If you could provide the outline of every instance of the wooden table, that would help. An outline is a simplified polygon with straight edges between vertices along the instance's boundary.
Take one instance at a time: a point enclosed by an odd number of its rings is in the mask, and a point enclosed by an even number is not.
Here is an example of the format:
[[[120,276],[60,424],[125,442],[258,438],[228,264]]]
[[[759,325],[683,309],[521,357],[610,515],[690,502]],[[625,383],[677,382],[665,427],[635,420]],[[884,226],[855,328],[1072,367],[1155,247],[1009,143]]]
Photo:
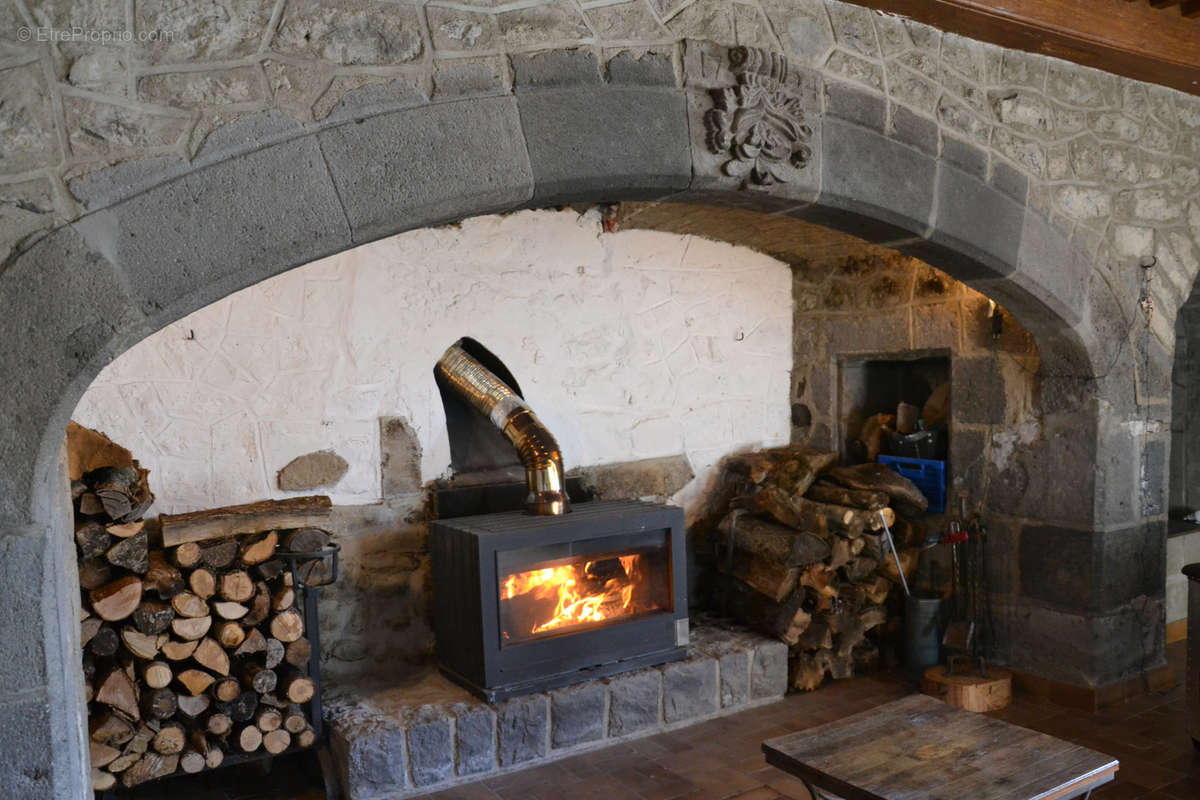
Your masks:
[[[847,800],[1063,800],[1090,795],[1094,788],[1112,781],[1119,766],[1116,759],[1065,741],[980,714],[960,710],[920,693],[820,726],[763,742],[767,762],[803,780],[815,799],[837,797]]]

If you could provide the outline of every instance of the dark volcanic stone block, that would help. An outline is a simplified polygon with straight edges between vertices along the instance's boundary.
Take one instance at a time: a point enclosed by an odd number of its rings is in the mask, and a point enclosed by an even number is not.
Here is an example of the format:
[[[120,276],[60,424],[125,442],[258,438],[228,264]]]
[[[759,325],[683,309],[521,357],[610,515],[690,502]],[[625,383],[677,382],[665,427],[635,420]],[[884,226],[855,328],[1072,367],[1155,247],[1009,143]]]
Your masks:
[[[415,722],[407,729],[408,748],[413,784],[418,787],[434,785],[449,779],[454,773],[452,738],[449,718],[444,718]]]
[[[456,718],[456,770],[458,775],[463,776],[489,772],[496,769],[496,714],[490,707],[479,705],[456,704],[452,709]]]
[[[499,761],[501,766],[509,766],[541,758],[546,756],[549,721],[549,705],[546,695],[536,695],[508,701],[498,706],[499,750]]]
[[[751,666],[750,685],[751,699],[756,700],[772,697],[782,697],[787,692],[788,666],[788,648],[784,643],[776,641],[763,641],[755,647]]]
[[[886,103],[883,97],[845,84],[830,82],[825,84],[827,114],[877,131],[883,130],[886,113]]]
[[[352,797],[369,797],[385,792],[394,791],[407,785],[407,763],[405,731],[396,720],[382,716],[361,720],[349,716],[343,721],[335,720],[332,725],[331,746],[347,794]]]
[[[603,738],[604,726],[605,686],[601,684],[587,684],[555,690],[550,693],[551,711],[551,744],[554,749],[569,747]]]
[[[718,691],[717,660],[706,656],[694,656],[685,661],[663,665],[663,699],[664,719],[668,724],[715,713],[718,709]]]
[[[574,90],[547,89],[518,93],[518,106],[536,186],[531,206],[542,207],[564,202],[658,197],[686,188],[691,181],[692,169],[687,112],[682,91],[665,88],[601,88],[585,93]]]
[[[753,652],[746,650],[738,650],[717,655],[720,684],[720,707],[725,708],[743,705],[750,700],[750,683],[749,679]]]
[[[662,698],[662,673],[654,668],[623,674],[609,680],[610,705],[609,714],[609,736],[620,736],[655,727],[659,724]]]

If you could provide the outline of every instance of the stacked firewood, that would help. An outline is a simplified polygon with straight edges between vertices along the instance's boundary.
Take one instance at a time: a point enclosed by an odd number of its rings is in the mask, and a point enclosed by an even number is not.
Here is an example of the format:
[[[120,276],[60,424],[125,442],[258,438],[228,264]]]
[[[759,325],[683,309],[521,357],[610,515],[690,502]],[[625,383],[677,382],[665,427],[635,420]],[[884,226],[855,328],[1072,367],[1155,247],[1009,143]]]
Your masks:
[[[914,519],[927,507],[927,500],[912,482],[881,465],[870,463],[852,467],[834,467],[835,454],[789,447],[733,456],[724,461],[719,494],[729,510],[716,528],[714,555],[721,578],[717,589],[726,613],[789,644],[791,688],[801,690],[815,689],[827,676],[846,678],[879,662],[879,648],[866,634],[890,621],[887,600],[900,581],[900,570],[885,538],[885,524],[893,533],[906,578],[915,571],[923,529]]]
[[[82,603],[83,670],[88,707],[93,788],[104,791],[119,782],[129,787],[179,771],[193,773],[221,765],[227,754],[276,753],[313,744],[315,736],[306,706],[317,688],[308,673],[311,651],[292,573],[276,551],[311,552],[325,548],[330,536],[319,528],[298,525],[328,514],[328,498],[303,498],[144,520],[139,518],[152,501],[145,470],[132,466],[94,468],[73,483]]]

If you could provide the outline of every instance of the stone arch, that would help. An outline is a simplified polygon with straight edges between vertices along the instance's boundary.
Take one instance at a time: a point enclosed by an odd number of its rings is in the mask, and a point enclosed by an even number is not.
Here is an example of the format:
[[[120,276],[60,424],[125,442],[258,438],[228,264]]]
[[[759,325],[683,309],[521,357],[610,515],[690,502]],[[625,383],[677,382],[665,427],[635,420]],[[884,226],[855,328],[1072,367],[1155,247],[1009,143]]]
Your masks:
[[[16,689],[0,716],[25,732],[7,763],[39,765],[47,752],[55,759],[49,771],[4,777],[7,797],[85,796],[84,706],[78,680],[75,572],[62,454],[62,430],[76,401],[102,366],[137,340],[204,305],[279,272],[393,233],[483,214],[574,203],[639,200],[730,206],[833,227],[924,259],[1006,305],[1038,339],[1047,376],[1073,385],[1096,379],[1110,342],[1093,318],[1089,259],[1029,203],[1025,178],[968,147],[942,148],[936,124],[840,84],[826,86],[820,73],[788,69],[782,58],[760,51],[687,43],[681,67],[653,55],[605,70],[585,51],[554,51],[524,61],[511,94],[487,94],[413,105],[359,107],[311,128],[272,112],[215,131],[191,163],[131,162],[90,176],[78,186],[85,213],[15,256],[0,275],[5,390],[0,397],[0,527],[7,550],[0,590],[0,641],[5,642],[5,686]],[[1076,416],[1069,433],[1096,440],[1096,411],[1080,390],[1060,391],[1056,406]],[[737,110],[765,101],[784,127],[751,131],[732,120]],[[1048,521],[1086,532],[1094,522],[1093,496],[1102,489],[1088,485],[1086,505]],[[1095,447],[1070,451],[1087,462]],[[1110,676],[1100,670],[1086,679],[1102,682]]]

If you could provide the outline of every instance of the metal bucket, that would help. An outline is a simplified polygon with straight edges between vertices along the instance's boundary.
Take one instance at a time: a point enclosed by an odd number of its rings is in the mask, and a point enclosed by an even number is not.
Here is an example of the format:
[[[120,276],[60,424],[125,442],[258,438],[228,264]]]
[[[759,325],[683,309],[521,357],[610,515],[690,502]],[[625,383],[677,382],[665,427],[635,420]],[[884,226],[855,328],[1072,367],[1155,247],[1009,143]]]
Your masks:
[[[911,677],[920,678],[925,669],[940,663],[941,626],[940,622],[942,599],[940,595],[915,593],[906,598],[905,633],[905,666]]]

